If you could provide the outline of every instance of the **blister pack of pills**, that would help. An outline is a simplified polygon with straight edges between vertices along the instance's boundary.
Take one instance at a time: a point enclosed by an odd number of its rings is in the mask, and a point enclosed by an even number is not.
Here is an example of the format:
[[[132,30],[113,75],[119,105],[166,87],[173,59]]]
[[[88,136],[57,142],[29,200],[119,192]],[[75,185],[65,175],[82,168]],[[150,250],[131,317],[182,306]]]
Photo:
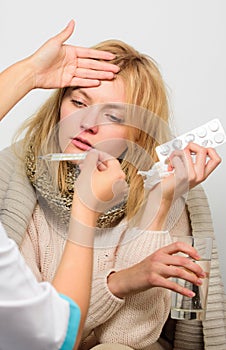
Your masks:
[[[185,148],[189,142],[195,143],[204,147],[212,147],[214,148],[226,142],[226,135],[224,130],[218,118],[216,118],[197,128],[193,129],[193,130],[182,135],[177,137],[176,138],[161,145],[156,147],[156,151],[159,159],[161,162],[165,162],[165,161],[174,150],[180,150]]]

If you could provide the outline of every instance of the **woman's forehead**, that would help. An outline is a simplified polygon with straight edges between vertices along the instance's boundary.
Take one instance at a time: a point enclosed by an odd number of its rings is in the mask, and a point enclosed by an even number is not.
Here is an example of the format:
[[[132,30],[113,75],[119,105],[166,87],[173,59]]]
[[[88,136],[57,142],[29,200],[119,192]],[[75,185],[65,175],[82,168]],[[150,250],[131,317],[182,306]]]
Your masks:
[[[125,86],[123,81],[121,78],[117,78],[112,81],[101,81],[100,85],[96,87],[76,87],[71,89],[75,94],[79,94],[89,101],[92,104],[117,102],[124,103],[126,102],[125,93]]]

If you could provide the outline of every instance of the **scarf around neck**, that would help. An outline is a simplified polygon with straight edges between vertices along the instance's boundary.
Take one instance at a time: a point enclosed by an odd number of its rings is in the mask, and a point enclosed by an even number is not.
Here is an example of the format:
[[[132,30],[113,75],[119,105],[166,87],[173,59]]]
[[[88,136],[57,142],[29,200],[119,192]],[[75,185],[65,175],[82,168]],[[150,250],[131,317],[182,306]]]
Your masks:
[[[26,174],[32,185],[36,191],[38,201],[41,206],[47,208],[64,224],[68,225],[69,223],[72,204],[74,191],[74,184],[80,173],[80,169],[78,165],[67,162],[67,169],[65,178],[66,190],[62,191],[58,185],[54,184],[53,177],[51,174],[50,167],[42,161],[41,172],[38,171],[38,162],[34,154],[32,143],[30,143],[25,156],[25,166]],[[97,227],[104,228],[110,228],[115,226],[125,217],[126,207],[126,203],[125,201],[115,206],[99,216],[97,224]]]

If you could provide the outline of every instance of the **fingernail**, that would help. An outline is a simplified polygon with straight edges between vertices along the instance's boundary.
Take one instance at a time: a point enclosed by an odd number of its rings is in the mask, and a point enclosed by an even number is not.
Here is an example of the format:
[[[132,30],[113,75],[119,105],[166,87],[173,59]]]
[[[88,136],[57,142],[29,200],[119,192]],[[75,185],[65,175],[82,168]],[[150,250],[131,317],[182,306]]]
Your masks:
[[[110,52],[107,52],[107,56],[111,59],[113,59],[117,56],[116,55]]]
[[[118,73],[120,71],[120,67],[116,65],[115,68],[116,73]]]
[[[198,279],[197,282],[198,285],[202,285],[203,281],[200,279]]]
[[[196,294],[192,291],[191,291],[187,294],[191,297],[194,297],[195,295]]]

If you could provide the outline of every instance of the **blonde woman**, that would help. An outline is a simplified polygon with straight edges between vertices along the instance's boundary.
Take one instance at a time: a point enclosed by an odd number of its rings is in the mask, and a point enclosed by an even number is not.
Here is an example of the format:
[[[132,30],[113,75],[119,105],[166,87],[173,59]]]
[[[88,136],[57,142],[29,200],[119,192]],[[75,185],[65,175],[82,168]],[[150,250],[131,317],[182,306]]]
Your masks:
[[[187,259],[180,261],[173,254],[179,250],[187,253],[197,260],[196,252],[185,245],[171,244],[171,234],[195,234],[200,230],[203,235],[212,233],[212,229],[208,205],[201,188],[190,190],[207,178],[220,162],[220,158],[213,149],[206,149],[194,144],[189,144],[185,150],[176,152],[170,156],[170,168],[174,168],[174,174],[163,179],[159,184],[149,191],[145,191],[142,177],[138,174],[138,170],[147,170],[156,162],[155,147],[170,138],[168,123],[169,114],[166,90],[160,73],[154,61],[146,55],[141,54],[128,45],[118,40],[111,40],[95,45],[94,49],[108,51],[116,56],[111,62],[120,68],[113,80],[102,80],[98,86],[88,87],[82,86],[76,81],[65,88],[56,90],[33,118],[26,123],[27,132],[23,141],[16,144],[19,159],[8,149],[2,152],[1,161],[4,167],[0,175],[1,184],[10,189],[2,200],[2,220],[9,235],[15,239],[19,245],[22,253],[38,280],[52,281],[64,248],[73,195],[72,185],[80,173],[76,162],[60,162],[59,166],[40,161],[39,156],[54,152],[77,153],[87,153],[93,148],[109,153],[120,160],[130,189],[128,197],[119,204],[99,216],[95,238],[94,265],[90,306],[83,333],[80,349],[90,349],[99,343],[101,347],[120,349],[122,345],[137,349],[187,349],[191,348],[210,349],[212,340],[212,330],[219,335],[218,348],[222,350],[225,342],[224,325],[224,315],[217,313],[209,317],[214,319],[214,327],[210,328],[212,321],[196,324],[195,330],[191,323],[177,322],[175,336],[172,328],[168,331],[168,318],[170,306],[170,289],[192,297],[193,292],[174,284],[169,277],[178,276],[198,284],[202,284],[203,271]],[[220,283],[213,282],[212,296],[217,298],[219,309],[223,310],[224,296]],[[184,331],[197,334],[195,346],[190,337],[184,337]],[[191,153],[196,153],[196,163],[192,162]],[[206,210],[193,212],[198,205]],[[19,233],[14,227],[19,223],[21,228]],[[8,183],[7,171],[13,175]],[[183,195],[189,191],[186,204]],[[186,267],[184,270],[178,269],[178,265]],[[219,272],[216,264],[214,274]],[[209,224],[204,227],[207,217]],[[212,258],[217,260],[217,254]],[[9,213],[8,206],[12,206]]]

